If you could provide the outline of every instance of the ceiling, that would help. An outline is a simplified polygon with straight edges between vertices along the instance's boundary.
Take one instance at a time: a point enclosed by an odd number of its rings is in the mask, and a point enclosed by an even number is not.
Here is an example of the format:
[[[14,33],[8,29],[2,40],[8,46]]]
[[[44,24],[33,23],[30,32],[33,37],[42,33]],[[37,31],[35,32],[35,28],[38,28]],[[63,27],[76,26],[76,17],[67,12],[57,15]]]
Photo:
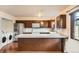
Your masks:
[[[21,16],[26,17],[27,16],[28,17],[32,17],[37,16],[37,15],[39,12],[40,10],[42,14],[42,16],[48,17],[51,16],[55,16],[62,10],[69,6],[70,5],[0,5],[0,11],[1,11],[5,12],[14,16],[21,17]]]

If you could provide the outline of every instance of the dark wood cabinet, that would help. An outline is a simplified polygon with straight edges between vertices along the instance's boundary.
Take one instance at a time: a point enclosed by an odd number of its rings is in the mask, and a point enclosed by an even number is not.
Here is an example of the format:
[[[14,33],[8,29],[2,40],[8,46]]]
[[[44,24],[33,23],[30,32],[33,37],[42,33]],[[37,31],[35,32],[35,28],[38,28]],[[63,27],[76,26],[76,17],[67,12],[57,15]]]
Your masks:
[[[43,28],[48,28],[49,24],[48,25],[48,21],[40,21],[40,27]]]
[[[48,27],[51,28],[52,26],[51,25],[51,21],[48,21]]]
[[[57,28],[66,28],[66,15],[60,15],[56,18],[56,22]]]
[[[32,26],[32,21],[20,20],[16,20],[16,23],[23,23],[25,28],[31,28]]]
[[[21,51],[61,51],[61,40],[59,39],[55,39],[41,38],[18,38],[18,50]]]
[[[52,26],[51,27],[51,22],[56,22],[53,20],[16,20],[16,23],[24,23],[24,27],[27,28],[32,28],[32,23],[40,23],[40,28],[51,28]]]
[[[31,28],[32,26],[32,21],[28,21],[26,22],[25,20],[25,28]]]

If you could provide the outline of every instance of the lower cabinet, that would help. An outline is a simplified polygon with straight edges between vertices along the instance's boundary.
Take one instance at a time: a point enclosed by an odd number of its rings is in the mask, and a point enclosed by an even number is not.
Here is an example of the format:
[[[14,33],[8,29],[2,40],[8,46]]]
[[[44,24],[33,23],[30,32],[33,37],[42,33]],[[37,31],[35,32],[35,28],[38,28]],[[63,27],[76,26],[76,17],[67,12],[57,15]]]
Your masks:
[[[21,38],[19,39],[18,40],[18,50],[21,51],[61,51],[61,40],[59,39],[48,39],[42,38],[44,39],[40,38],[42,39],[37,38],[29,39],[31,38],[26,39],[22,38],[24,39]]]

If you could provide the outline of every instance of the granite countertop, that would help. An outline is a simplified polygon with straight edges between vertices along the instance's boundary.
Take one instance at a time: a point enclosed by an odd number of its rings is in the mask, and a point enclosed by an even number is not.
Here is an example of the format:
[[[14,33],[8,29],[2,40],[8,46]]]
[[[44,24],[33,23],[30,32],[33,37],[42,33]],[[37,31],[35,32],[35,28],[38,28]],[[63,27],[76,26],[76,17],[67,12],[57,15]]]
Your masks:
[[[42,34],[38,33],[26,34],[21,34],[16,36],[16,38],[69,38],[67,36],[63,35],[60,34],[55,32],[51,32],[50,34]]]

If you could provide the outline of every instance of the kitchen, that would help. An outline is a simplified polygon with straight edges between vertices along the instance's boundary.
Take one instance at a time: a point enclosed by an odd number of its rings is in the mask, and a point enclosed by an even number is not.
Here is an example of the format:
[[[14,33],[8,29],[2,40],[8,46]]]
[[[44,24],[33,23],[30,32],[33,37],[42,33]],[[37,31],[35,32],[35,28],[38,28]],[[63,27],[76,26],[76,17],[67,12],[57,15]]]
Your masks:
[[[20,31],[18,31],[22,33],[19,34],[21,35],[17,35],[16,38],[18,38],[18,45],[19,43],[18,48],[20,51],[50,51],[57,50],[61,50],[60,47],[61,46],[63,48],[62,44],[64,43],[60,44],[61,40],[63,42],[62,40],[63,40],[68,37],[65,37],[67,36],[61,35],[56,33],[54,29],[55,25],[54,21],[48,20],[50,21],[46,20],[48,21],[44,20],[38,21],[35,20],[31,21],[32,20],[28,21],[22,21],[24,20],[20,21],[15,21],[21,25],[24,25],[21,23],[24,22],[25,22],[26,27],[23,32],[23,34],[22,31]],[[49,46],[46,46],[45,48],[46,43],[48,45],[48,44],[49,43],[47,42],[52,43],[53,46],[52,47],[53,47],[55,48],[51,48],[51,46],[51,44],[49,44]],[[53,27],[52,25],[53,28],[51,30],[51,23],[53,23]],[[53,44],[55,44],[58,43],[57,46],[60,46],[56,48],[57,47]],[[29,27],[26,26],[29,25]],[[21,28],[21,29],[22,30],[24,29]],[[21,27],[22,27],[23,26],[19,26]],[[35,47],[37,48],[32,48]],[[58,40],[59,38],[60,40]],[[20,30],[20,27],[19,29]],[[29,46],[26,46],[27,45]]]
[[[71,41],[69,42],[71,36],[70,35],[71,34],[70,31],[73,31],[70,29],[70,23],[69,22],[71,21],[69,20],[69,14],[75,12],[73,10],[75,10],[75,11],[78,10],[79,6],[77,6],[75,5],[73,6],[73,5],[51,5],[51,6],[49,5],[49,6],[39,6],[38,4],[37,6],[0,6],[1,11],[6,12],[6,13],[0,13],[2,15],[0,16],[1,18],[0,18],[0,27],[1,29],[0,29],[1,33],[0,34],[2,36],[0,37],[0,43],[2,39],[3,39],[3,42],[5,42],[6,41],[6,43],[4,44],[1,43],[1,45],[0,45],[1,47],[0,47],[1,48],[1,52],[8,52],[9,53],[9,52],[17,52],[18,53],[18,52],[26,52],[27,53],[27,52],[52,52],[53,53],[54,52],[54,53],[64,53],[64,52],[76,52],[76,51],[79,52],[77,50],[75,51],[74,49],[72,51],[71,48],[73,48],[73,46],[71,45]],[[12,8],[12,9],[10,9],[10,10],[9,9],[7,9],[7,7]],[[5,33],[5,36],[7,36],[7,39],[5,37],[3,37]],[[33,11],[32,8],[36,8]],[[67,46],[70,45],[71,46],[71,48]],[[17,9],[14,9],[14,8],[17,8]],[[6,13],[9,13],[9,14],[6,14]],[[14,16],[11,16],[11,15],[14,15]],[[9,39],[8,39],[8,36],[9,36]],[[14,9],[13,11],[12,9]],[[53,9],[55,9],[54,11]],[[11,12],[10,10],[12,10]],[[9,14],[11,14],[10,16]],[[78,36],[76,36],[78,38]],[[75,30],[78,31],[78,30]],[[72,9],[74,9],[72,10]],[[23,11],[23,10],[25,10]],[[71,12],[71,11],[73,11]],[[16,12],[14,13],[14,12]],[[3,38],[1,39],[1,38]],[[67,45],[67,44],[69,44]],[[23,9],[22,8],[23,8]],[[60,9],[59,8],[60,8]],[[59,10],[58,10],[59,9]],[[7,10],[7,11],[6,11]],[[9,11],[8,10],[9,10]],[[25,11],[26,10],[26,11]],[[74,31],[74,30],[73,30]],[[73,34],[74,34],[74,33]],[[3,34],[3,35],[2,35]],[[74,38],[73,38],[74,39]],[[77,44],[77,43],[76,43]],[[75,46],[74,46],[75,47]],[[77,46],[76,46],[77,47]],[[12,51],[13,50],[13,51]]]

